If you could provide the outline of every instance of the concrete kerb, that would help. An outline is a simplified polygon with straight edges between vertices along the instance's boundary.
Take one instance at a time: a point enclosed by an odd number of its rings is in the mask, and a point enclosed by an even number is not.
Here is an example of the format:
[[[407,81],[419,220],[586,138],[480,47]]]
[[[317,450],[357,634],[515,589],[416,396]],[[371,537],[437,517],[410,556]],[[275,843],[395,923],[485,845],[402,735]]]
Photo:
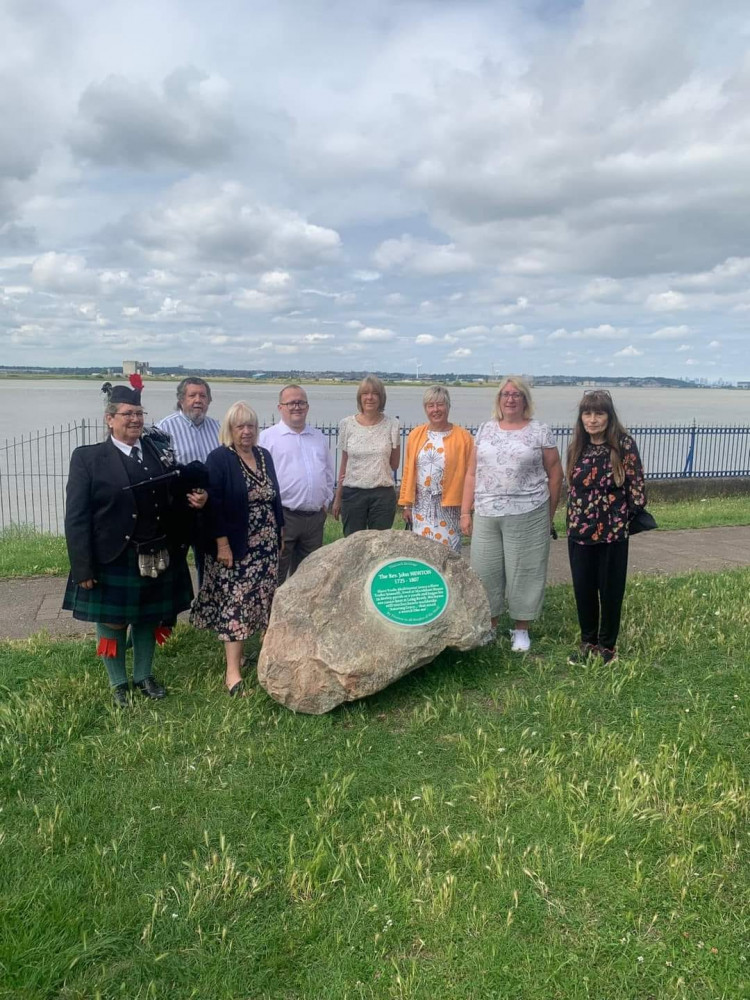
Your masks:
[[[673,574],[695,571],[714,572],[750,565],[750,525],[690,530],[649,532],[632,537],[630,549],[630,573]],[[77,621],[61,607],[66,581],[64,577],[44,576],[0,580],[0,640],[23,640],[43,631],[55,637],[67,638],[93,634],[93,624]],[[548,579],[550,585],[570,582],[566,539],[552,541]],[[188,619],[185,612],[179,620]]]

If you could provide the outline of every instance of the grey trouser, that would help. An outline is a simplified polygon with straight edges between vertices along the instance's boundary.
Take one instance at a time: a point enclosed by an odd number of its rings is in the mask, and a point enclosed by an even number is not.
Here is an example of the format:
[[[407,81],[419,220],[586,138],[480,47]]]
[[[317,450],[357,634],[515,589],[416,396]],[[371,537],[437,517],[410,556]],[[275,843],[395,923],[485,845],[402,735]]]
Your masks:
[[[344,536],[347,537],[355,532],[368,529],[385,530],[392,528],[397,504],[395,488],[390,486],[368,488],[343,487],[342,494],[341,512]]]
[[[499,616],[506,600],[510,617],[516,621],[533,620],[539,616],[544,600],[550,539],[549,503],[527,513],[494,517],[475,515],[471,545],[471,566],[483,582],[489,601],[492,618]]]
[[[283,507],[284,519],[284,541],[279,560],[279,585],[294,573],[305,557],[322,546],[326,515],[325,510],[313,511],[294,511]]]

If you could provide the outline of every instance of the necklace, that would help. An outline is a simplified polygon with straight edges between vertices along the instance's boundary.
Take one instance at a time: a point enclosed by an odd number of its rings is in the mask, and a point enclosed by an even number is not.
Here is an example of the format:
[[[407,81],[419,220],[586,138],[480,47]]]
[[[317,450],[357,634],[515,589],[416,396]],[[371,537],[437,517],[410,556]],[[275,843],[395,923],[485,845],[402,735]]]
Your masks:
[[[232,449],[238,458],[243,467],[248,470],[251,474],[258,475],[258,463],[256,458],[256,468],[254,469],[243,457],[236,448],[232,448]],[[254,452],[252,457],[255,458]]]

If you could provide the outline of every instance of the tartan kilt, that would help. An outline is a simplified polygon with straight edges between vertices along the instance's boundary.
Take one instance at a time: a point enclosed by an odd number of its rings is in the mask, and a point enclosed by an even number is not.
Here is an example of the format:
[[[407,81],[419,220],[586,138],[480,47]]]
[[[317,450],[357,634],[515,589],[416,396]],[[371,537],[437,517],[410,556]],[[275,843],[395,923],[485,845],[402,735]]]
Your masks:
[[[74,583],[69,574],[62,607],[72,612],[75,619],[86,621],[122,624],[135,623],[174,624],[179,613],[189,608],[193,598],[192,584],[183,549],[170,550],[170,564],[166,571],[155,578],[139,576],[137,552],[129,545],[113,562],[97,568],[97,584],[92,590],[85,590]]]

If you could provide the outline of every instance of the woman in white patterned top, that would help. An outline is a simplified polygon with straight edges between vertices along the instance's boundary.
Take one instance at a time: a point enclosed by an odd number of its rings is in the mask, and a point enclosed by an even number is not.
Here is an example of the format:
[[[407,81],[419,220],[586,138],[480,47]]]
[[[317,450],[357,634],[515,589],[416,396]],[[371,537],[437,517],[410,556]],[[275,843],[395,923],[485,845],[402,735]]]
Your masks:
[[[559,452],[548,426],[531,419],[533,410],[530,389],[523,379],[511,375],[501,381],[496,398],[494,418],[481,426],[476,436],[474,457],[465,481],[460,523],[463,534],[472,534],[472,507],[475,513],[470,563],[483,582],[488,595],[494,629],[505,602],[515,626],[511,632],[513,652],[526,652],[530,647],[528,625],[540,615],[544,597],[550,536],[563,478]]]
[[[337,488],[332,507],[332,515],[337,519],[341,514],[344,537],[364,529],[386,530],[392,527],[396,506],[394,473],[398,468],[400,457],[399,427],[397,421],[385,415],[386,391],[383,382],[374,375],[368,375],[361,382],[357,392],[358,413],[340,421],[338,442],[342,453]]]

